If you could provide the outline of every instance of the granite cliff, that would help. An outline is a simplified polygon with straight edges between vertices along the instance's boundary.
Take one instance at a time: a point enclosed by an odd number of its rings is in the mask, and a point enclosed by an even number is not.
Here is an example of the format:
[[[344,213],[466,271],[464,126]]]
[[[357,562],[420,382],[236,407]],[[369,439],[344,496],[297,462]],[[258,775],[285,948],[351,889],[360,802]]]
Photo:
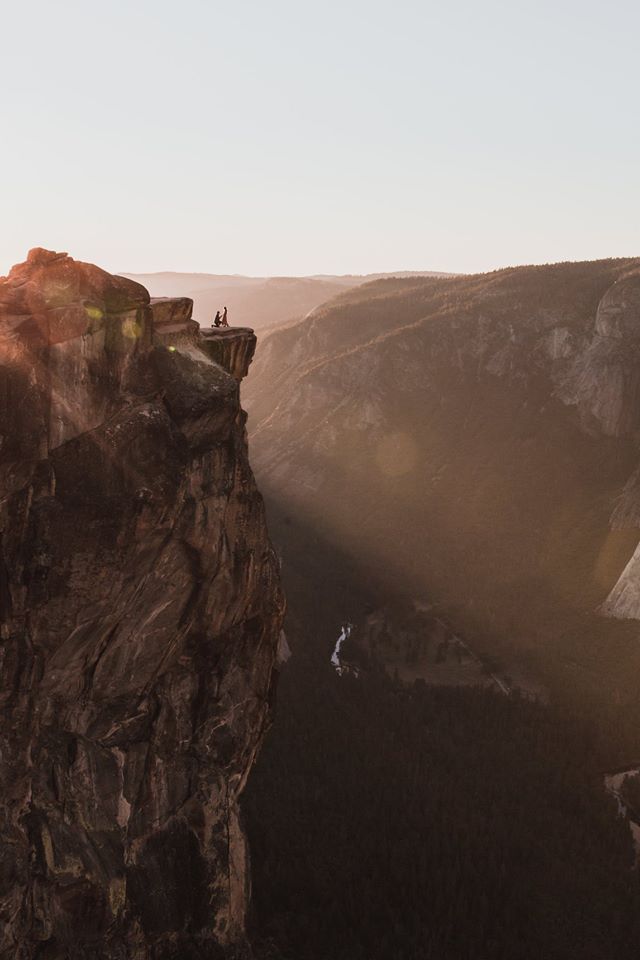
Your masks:
[[[319,536],[335,557],[340,550],[364,580],[378,580],[372,594],[401,593],[444,611],[476,648],[505,658],[510,673],[512,653],[531,655],[569,683],[609,684],[614,698],[637,698],[633,678],[640,665],[637,639],[640,614],[640,418],[640,260],[624,259],[514,268],[476,276],[382,280],[345,293],[298,324],[272,332],[263,340],[245,399],[251,416],[253,464],[279,526],[273,533],[286,556],[310,564],[304,542]],[[329,576],[329,566],[312,571],[315,583]],[[301,591],[310,572],[301,566]]]
[[[37,249],[0,281],[0,860],[0,957],[7,960],[184,960],[242,954],[249,873],[237,802],[268,723],[283,610],[278,564],[268,538],[262,502],[248,462],[244,415],[239,403],[239,384],[252,358],[256,338],[248,328],[201,336],[187,298],[151,300],[144,287],[63,255]]]

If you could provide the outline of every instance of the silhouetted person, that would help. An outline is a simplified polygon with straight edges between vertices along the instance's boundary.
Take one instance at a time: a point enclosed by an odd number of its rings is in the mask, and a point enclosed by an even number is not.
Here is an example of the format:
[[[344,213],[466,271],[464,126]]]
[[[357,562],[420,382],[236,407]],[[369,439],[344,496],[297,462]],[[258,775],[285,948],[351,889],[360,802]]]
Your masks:
[[[222,323],[220,311],[218,310],[216,313],[212,326],[215,327],[219,327]]]
[[[223,310],[221,325],[224,327],[229,327],[229,325],[227,317],[227,307],[225,306]]]

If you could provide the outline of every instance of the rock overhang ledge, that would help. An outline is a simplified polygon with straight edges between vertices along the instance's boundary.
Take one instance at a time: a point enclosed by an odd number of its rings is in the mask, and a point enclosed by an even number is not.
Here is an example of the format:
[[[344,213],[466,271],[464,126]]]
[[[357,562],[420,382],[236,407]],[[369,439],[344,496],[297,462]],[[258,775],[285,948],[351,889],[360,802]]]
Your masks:
[[[178,349],[183,345],[194,347],[220,366],[239,382],[247,375],[249,366],[254,356],[257,340],[253,329],[247,327],[205,328],[192,318],[193,300],[187,297],[151,298],[150,305],[153,317],[154,342]]]

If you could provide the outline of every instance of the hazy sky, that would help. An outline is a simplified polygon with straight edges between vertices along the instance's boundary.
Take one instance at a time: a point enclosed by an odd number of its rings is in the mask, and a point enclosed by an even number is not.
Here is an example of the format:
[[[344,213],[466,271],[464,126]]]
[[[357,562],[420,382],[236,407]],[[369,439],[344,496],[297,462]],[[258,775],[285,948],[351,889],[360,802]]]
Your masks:
[[[481,270],[516,263],[640,254],[639,4],[634,0],[528,0],[438,0],[321,0],[170,0],[5,0],[1,9],[0,274],[35,245],[64,250],[113,270],[192,270],[262,274],[344,273],[399,269]]]

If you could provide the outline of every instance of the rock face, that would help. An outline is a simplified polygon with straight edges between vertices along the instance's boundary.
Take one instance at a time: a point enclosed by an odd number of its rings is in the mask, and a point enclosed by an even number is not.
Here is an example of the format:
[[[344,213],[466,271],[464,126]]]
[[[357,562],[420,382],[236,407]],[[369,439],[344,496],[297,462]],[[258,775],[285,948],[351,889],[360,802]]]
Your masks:
[[[278,544],[290,563],[306,564],[303,544],[315,536],[345,554],[364,578],[382,577],[384,589],[441,605],[459,631],[498,656],[525,652],[546,664],[556,657],[559,671],[588,670],[635,695],[633,679],[640,664],[636,619],[640,618],[640,560],[631,562],[640,534],[640,259],[514,268],[480,276],[383,280],[345,293],[299,323],[271,332],[262,342],[244,398],[250,413],[252,458],[262,490],[283,518]]]
[[[252,330],[245,328],[202,329],[203,340],[202,347],[212,359],[231,373],[237,380],[244,377],[255,352],[256,338]]]
[[[248,463],[244,414],[239,405],[239,384],[256,346],[252,331],[228,331],[221,349],[200,337],[187,299],[151,302],[144,287],[63,255],[36,249],[0,283],[0,656],[2,716],[0,735],[0,957],[13,960],[186,960],[242,953],[248,877],[237,802],[269,719],[274,666],[283,613],[278,566],[266,531],[263,504]]]
[[[576,403],[584,417],[594,420],[599,430],[610,436],[623,436],[631,434],[640,427],[640,275],[636,272],[617,281],[606,291],[598,305],[592,336],[582,350],[576,350],[573,361],[560,390],[560,395],[565,402]]]

